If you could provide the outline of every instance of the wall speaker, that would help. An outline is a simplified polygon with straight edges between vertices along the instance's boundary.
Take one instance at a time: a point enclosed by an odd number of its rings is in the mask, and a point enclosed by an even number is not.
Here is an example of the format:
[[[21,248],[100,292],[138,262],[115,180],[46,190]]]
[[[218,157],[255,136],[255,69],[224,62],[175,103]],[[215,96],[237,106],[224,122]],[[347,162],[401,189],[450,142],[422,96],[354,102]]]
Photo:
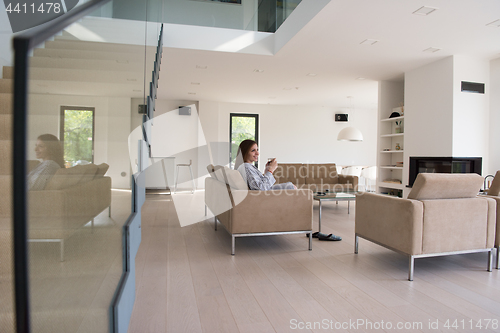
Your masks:
[[[347,122],[348,120],[348,114],[335,114],[335,121],[338,122]]]
[[[191,107],[183,106],[179,106],[179,115],[186,115],[190,116],[191,114]]]
[[[147,112],[147,106],[145,105],[138,105],[138,113],[141,114],[146,114]]]

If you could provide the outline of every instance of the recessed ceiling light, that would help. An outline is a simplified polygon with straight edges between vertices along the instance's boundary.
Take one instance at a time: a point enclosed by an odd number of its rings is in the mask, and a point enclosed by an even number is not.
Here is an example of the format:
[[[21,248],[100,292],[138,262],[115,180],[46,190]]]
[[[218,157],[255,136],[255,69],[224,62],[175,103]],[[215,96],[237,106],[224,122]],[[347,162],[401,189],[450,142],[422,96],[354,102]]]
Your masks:
[[[428,53],[433,53],[437,52],[441,50],[440,48],[439,48],[432,47],[428,48],[422,51]]]
[[[188,95],[196,95],[196,93],[194,92],[188,92]]]
[[[191,85],[200,85],[200,83],[198,82],[191,82]]]
[[[260,69],[254,69],[253,72],[260,73],[264,72],[264,70]]]
[[[371,39],[367,39],[363,41],[359,44],[364,45],[373,45],[377,43],[378,42],[380,41],[378,40]]]
[[[207,69],[207,66],[197,65],[196,64],[196,69]]]
[[[430,14],[437,10],[438,8],[431,7],[425,6],[424,6],[413,12],[413,14],[418,15],[425,16]]]
[[[307,76],[309,76],[314,77],[318,75],[314,73],[313,73],[308,73]]]
[[[357,80],[364,80],[367,78],[362,77],[358,77]]]
[[[500,27],[500,19],[495,21],[494,21],[486,25],[486,26],[491,27]]]

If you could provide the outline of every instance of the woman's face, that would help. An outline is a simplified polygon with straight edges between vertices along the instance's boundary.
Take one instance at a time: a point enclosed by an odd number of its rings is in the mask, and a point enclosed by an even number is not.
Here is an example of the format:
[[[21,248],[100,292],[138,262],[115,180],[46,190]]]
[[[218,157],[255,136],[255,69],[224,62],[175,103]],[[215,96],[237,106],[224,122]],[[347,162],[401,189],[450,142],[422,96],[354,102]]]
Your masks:
[[[43,141],[39,140],[37,140],[35,148],[36,158],[39,159],[45,160],[49,157],[48,150],[46,145]]]
[[[258,161],[258,159],[259,153],[257,144],[254,144],[251,148],[246,157],[245,162],[250,163],[252,163]]]

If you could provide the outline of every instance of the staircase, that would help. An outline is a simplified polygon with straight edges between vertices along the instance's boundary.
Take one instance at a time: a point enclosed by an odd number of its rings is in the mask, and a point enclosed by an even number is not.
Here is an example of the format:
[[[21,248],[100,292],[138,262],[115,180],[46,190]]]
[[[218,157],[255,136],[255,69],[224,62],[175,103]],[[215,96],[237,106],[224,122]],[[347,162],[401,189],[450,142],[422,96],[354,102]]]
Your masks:
[[[15,332],[13,304],[12,257],[12,225],[11,221],[12,171],[11,165],[12,157],[12,101],[13,67],[4,67],[2,79],[0,79],[0,284],[2,287],[0,292],[2,299],[0,310],[0,323],[1,331],[6,333]]]

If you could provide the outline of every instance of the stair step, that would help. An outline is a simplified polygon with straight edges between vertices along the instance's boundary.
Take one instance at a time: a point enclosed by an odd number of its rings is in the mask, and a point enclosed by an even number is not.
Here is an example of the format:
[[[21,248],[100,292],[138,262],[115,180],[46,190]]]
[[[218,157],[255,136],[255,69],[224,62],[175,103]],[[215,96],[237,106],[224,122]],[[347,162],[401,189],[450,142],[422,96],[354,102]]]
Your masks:
[[[55,49],[78,50],[94,51],[105,52],[120,52],[129,53],[140,52],[144,53],[144,45],[119,44],[115,43],[93,42],[89,41],[85,41],[77,40],[79,41],[70,40],[58,39],[60,40],[48,41],[45,42],[45,49]]]
[[[10,93],[0,93],[0,114],[12,114],[12,94]]]
[[[12,93],[13,89],[12,86],[13,84],[13,80],[9,79],[0,79],[0,93]]]
[[[3,66],[3,74],[2,78],[5,79],[12,79],[14,78],[13,74],[14,75],[13,67],[11,66]]]
[[[0,140],[12,140],[12,115],[10,114],[0,114]],[[2,158],[4,158],[3,155]]]
[[[130,53],[118,51],[115,52],[107,51],[75,50],[71,49],[46,49],[40,48],[34,50],[34,57],[50,57],[59,59],[63,58],[78,59],[94,59],[113,60],[118,62],[133,61],[144,61],[144,46],[141,53],[140,51]],[[154,58],[154,48],[148,47],[152,50],[148,50],[148,54],[152,54]]]

